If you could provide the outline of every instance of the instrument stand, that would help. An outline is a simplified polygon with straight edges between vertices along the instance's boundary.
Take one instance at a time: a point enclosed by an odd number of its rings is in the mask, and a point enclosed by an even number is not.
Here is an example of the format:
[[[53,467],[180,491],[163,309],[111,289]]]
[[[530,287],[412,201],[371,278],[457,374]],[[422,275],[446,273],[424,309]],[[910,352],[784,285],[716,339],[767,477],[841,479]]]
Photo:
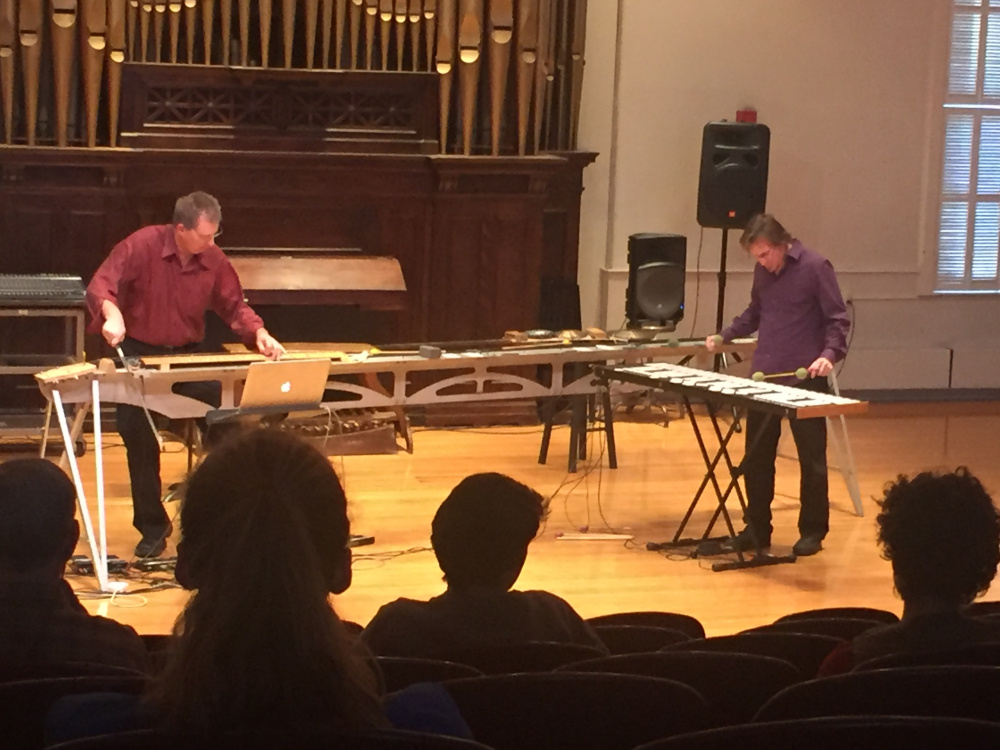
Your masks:
[[[756,544],[755,556],[751,557],[745,557],[742,550],[736,549],[737,560],[714,563],[712,567],[713,572],[718,572],[750,568],[763,567],[796,562],[797,556],[793,554],[779,556],[765,553],[759,542],[760,537],[755,531],[749,517],[745,514],[747,525],[747,530],[752,534]],[[758,433],[746,447],[743,460],[739,466],[732,470],[732,479],[726,493],[735,485],[738,491],[739,478],[744,474],[743,466],[756,448],[761,433]],[[738,494],[742,508],[746,510],[742,495]],[[768,415],[766,419],[775,419],[774,415]],[[709,531],[715,519],[709,524]],[[723,548],[720,552],[728,552]]]
[[[706,468],[706,473],[672,540],[668,542],[647,544],[647,550],[666,550],[698,544],[699,548],[692,556],[722,553],[721,541],[736,534],[726,504],[728,497],[735,491],[741,508],[745,511],[745,500],[738,481],[738,473],[728,453],[728,445],[736,431],[735,426],[738,422],[733,421],[724,435],[719,424],[716,411],[711,404],[706,404],[714,432],[719,446],[713,458],[710,454],[689,397],[684,393],[682,400]],[[683,533],[696,507],[710,483],[717,497],[717,506],[704,534],[699,538],[682,538]],[[716,474],[720,461],[724,461],[732,479],[724,492],[721,487]],[[709,536],[721,514],[729,535],[714,537]]]
[[[98,520],[98,527],[96,535],[92,522],[89,507],[73,447],[74,443],[73,430],[82,429],[82,415],[87,410],[79,408],[72,429],[68,421],[59,388],[52,388],[51,394],[65,447],[64,457],[68,462],[70,471],[76,490],[79,509],[88,543],[90,547],[94,570],[100,591],[107,593],[121,592],[128,584],[124,582],[109,580],[105,511],[102,428],[101,421],[99,384],[96,376],[88,375],[91,384],[92,408],[94,423],[94,451]]]
[[[861,497],[856,465],[847,429],[846,417],[842,414],[835,416],[825,416],[830,447],[835,455],[835,463],[828,466],[829,470],[837,471],[843,478],[857,517],[864,517],[864,509]],[[835,369],[829,375],[832,393],[837,396],[841,396]],[[784,458],[793,458],[780,452],[777,457]]]
[[[722,238],[720,254],[720,266],[717,277],[718,281],[717,306],[716,324],[715,331],[718,332],[723,329],[724,318],[725,296],[727,273],[728,228],[722,228]],[[724,361],[724,355],[720,353],[715,355],[713,369],[716,373],[720,371]]]
[[[648,549],[660,550],[699,544],[692,557],[712,556],[734,551],[738,560],[714,563],[712,567],[713,572],[769,566],[796,562],[795,554],[780,556],[765,554],[759,544],[753,557],[744,555],[743,550],[726,550],[722,543],[727,537],[710,537],[712,531],[721,514],[731,538],[737,536],[726,503],[734,492],[746,518],[746,501],[740,485],[740,478],[743,474],[742,463],[738,466],[734,465],[728,451],[729,443],[735,433],[740,420],[734,420],[724,434],[719,424],[717,412],[711,403],[706,403],[712,426],[719,445],[714,457],[710,455],[688,397],[684,395],[683,400],[701,453],[706,466],[706,473],[671,542],[647,545]],[[681,539],[681,536],[696,506],[710,483],[714,488],[718,504],[702,537]],[[721,461],[729,471],[730,480],[723,491],[716,475]],[[754,440],[745,448],[744,461],[755,450],[759,436],[755,436]]]

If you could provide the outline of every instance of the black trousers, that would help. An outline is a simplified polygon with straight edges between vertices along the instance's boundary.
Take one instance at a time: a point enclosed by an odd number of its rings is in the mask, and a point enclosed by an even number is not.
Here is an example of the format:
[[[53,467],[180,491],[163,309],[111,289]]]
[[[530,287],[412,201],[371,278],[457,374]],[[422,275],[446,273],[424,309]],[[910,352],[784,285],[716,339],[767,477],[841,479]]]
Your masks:
[[[159,445],[142,407],[119,403],[116,412],[117,427],[125,446],[133,503],[133,524],[145,538],[158,539],[166,534],[169,524],[169,517],[162,503],[162,488],[160,476],[160,454]],[[172,388],[176,392],[217,407],[221,404],[221,385],[217,382],[190,382],[177,384]],[[127,357],[187,353],[198,350],[197,344],[186,347],[158,347],[127,337],[122,343],[121,348]],[[156,422],[166,421],[166,417],[151,411]]]
[[[772,530],[771,504],[774,494],[776,453],[781,431],[781,417],[756,411],[749,411],[746,420],[746,445],[749,452],[743,461],[744,477],[747,499],[747,511],[744,519],[762,544],[769,542]],[[822,418],[794,419],[789,421],[799,458],[800,470],[800,510],[798,524],[800,536],[815,535],[825,538],[829,527],[829,511],[826,420]],[[819,392],[829,392],[829,381],[825,378],[808,378],[798,387]]]

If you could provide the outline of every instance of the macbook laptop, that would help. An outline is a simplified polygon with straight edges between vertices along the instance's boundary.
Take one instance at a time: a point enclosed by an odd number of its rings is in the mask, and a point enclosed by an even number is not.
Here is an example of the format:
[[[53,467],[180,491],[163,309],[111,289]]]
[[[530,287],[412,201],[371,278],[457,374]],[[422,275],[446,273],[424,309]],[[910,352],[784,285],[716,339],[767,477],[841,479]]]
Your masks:
[[[250,363],[239,407],[240,412],[266,410],[287,410],[316,408],[323,399],[331,364],[329,359],[302,359]]]

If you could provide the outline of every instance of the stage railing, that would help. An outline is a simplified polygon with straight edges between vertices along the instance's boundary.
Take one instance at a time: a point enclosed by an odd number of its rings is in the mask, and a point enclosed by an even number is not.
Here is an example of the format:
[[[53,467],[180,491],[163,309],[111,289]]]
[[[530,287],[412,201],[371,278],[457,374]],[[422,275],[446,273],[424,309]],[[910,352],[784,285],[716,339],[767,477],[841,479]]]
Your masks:
[[[278,68],[307,70],[334,77],[342,71],[436,73],[439,87],[438,144],[440,152],[470,155],[522,155],[575,148],[581,94],[587,0],[188,0],[165,2],[142,0],[0,0],[0,98],[2,102],[2,142],[8,145],[118,147],[124,63],[171,65],[189,69],[194,79],[204,67],[266,70]]]

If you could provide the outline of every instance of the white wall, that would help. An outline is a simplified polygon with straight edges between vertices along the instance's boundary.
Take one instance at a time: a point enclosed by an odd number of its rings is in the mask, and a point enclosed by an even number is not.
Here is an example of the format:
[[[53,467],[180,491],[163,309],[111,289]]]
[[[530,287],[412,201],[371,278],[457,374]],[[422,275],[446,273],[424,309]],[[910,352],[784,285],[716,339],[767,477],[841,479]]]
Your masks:
[[[984,374],[984,363],[1000,361],[1000,344],[993,341],[1000,314],[1000,299],[932,297],[940,149],[940,105],[946,74],[951,3],[941,0],[598,0],[589,3],[585,82],[578,147],[600,152],[599,160],[586,171],[581,238],[580,279],[585,324],[617,328],[623,321],[627,236],[641,231],[678,233],[688,236],[687,315],[679,331],[701,335],[714,331],[722,230],[700,230],[695,220],[702,127],[711,120],[734,119],[736,110],[751,105],[772,131],[767,208],[804,242],[831,259],[857,316],[852,351],[840,384],[856,388],[1000,387],[1000,367]],[[751,265],[730,231],[726,300],[726,320],[741,311],[748,298]]]

